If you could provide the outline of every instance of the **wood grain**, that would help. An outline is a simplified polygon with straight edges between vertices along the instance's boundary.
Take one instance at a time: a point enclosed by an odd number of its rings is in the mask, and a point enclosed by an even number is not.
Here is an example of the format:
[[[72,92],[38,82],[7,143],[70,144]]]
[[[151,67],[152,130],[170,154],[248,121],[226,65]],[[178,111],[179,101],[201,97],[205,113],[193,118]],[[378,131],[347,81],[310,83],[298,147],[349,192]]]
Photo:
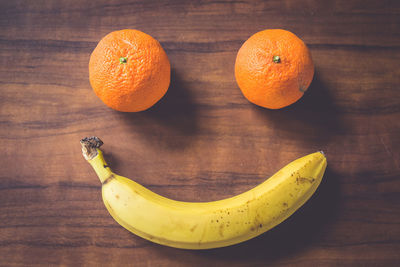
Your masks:
[[[2,156],[0,162],[0,265],[5,266],[128,266],[400,266],[400,259],[400,5],[398,1],[305,1],[123,1],[51,0],[25,1],[0,1],[0,144]],[[132,235],[121,227],[109,216],[101,200],[100,184],[93,171],[81,156],[79,139],[90,134],[103,138],[106,158],[115,171],[132,178],[158,193],[178,200],[207,201],[228,197],[252,188],[291,160],[320,149],[327,153],[328,167],[323,183],[313,198],[286,222],[256,239],[232,247],[205,251],[188,251],[159,246]],[[158,39],[167,52],[173,68],[171,85],[165,97],[149,111],[133,114],[118,113],[107,108],[92,92],[88,79],[88,59],[97,42],[108,32],[124,28],[140,29]],[[233,69],[237,50],[251,34],[267,28],[282,28],[292,31],[302,38],[310,48],[316,67],[316,76],[307,94],[296,104],[281,110],[267,110],[249,104],[236,85]]]

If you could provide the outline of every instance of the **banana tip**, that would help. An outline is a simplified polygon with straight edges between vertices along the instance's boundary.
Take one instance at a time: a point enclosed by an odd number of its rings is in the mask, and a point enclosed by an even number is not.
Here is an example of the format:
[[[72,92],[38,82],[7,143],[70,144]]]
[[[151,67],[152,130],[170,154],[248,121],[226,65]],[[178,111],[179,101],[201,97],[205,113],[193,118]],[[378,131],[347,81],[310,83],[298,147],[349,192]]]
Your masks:
[[[97,149],[98,148],[103,145],[103,143],[98,137],[94,136],[90,137],[86,137],[80,140],[80,142],[82,146],[82,153],[84,157],[86,160],[90,160],[94,158],[98,154]]]

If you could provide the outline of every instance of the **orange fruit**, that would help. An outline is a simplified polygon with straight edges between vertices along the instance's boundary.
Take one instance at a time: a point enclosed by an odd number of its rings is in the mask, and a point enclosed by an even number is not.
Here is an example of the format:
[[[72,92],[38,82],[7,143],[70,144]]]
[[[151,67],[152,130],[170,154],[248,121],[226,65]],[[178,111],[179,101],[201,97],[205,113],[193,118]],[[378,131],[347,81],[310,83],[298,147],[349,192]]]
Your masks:
[[[312,81],[314,73],[314,67],[310,53],[303,41],[294,34],[288,31],[279,29],[272,29],[258,32],[250,37],[242,46],[238,52],[235,64],[235,75],[237,83],[243,94],[250,102],[263,107],[273,109],[278,109],[292,104],[302,97]]]
[[[170,64],[166,54],[159,42],[149,35],[138,30],[124,29],[126,30],[115,31],[108,34],[100,41],[90,56],[89,69],[89,75],[90,83],[96,94],[106,105],[116,110],[126,112],[134,112],[146,110],[155,104],[164,96],[168,89],[170,81]]]

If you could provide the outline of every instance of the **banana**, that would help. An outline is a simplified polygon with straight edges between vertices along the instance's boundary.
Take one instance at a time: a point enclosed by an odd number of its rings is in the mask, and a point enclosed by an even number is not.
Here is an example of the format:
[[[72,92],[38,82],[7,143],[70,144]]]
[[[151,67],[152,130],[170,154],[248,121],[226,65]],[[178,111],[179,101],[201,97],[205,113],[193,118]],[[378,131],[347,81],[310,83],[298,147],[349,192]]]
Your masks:
[[[287,165],[261,184],[248,191],[230,198],[211,202],[184,202],[172,200],[159,195],[131,180],[113,173],[104,160],[102,152],[99,148],[102,144],[101,140],[95,137],[81,139],[83,155],[94,169],[102,184],[102,195],[105,206],[113,218],[122,226],[131,232],[141,237],[156,243],[172,247],[187,249],[207,249],[227,246],[239,243],[255,237],[274,227],[286,219],[305,203],[315,192],[321,181],[327,165],[326,158],[322,152],[313,153],[296,160]]]

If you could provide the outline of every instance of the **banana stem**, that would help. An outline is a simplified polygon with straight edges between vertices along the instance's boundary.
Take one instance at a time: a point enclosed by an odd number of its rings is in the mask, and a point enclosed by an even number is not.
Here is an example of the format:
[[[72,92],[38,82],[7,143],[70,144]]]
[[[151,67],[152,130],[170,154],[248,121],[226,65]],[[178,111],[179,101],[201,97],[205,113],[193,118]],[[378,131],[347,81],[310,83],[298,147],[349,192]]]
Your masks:
[[[93,168],[98,176],[102,184],[113,177],[113,174],[110,168],[105,161],[102,152],[99,148],[103,143],[98,137],[92,136],[94,137],[89,137],[83,138],[80,142],[82,146],[82,153],[84,157],[90,164]]]

